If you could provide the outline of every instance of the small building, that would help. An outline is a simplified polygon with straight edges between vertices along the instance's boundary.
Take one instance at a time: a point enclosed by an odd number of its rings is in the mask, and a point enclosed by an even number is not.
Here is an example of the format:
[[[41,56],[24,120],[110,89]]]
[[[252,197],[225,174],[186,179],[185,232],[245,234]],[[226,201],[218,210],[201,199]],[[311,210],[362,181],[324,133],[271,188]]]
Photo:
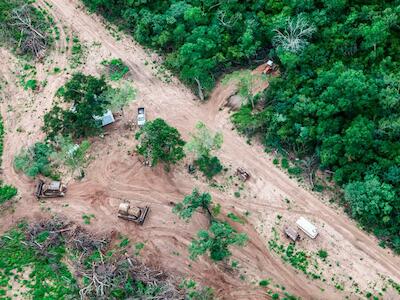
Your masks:
[[[112,110],[107,110],[103,116],[94,116],[93,118],[96,120],[101,120],[102,124],[100,125],[103,127],[110,124],[114,123],[115,121],[114,117],[111,111]]]

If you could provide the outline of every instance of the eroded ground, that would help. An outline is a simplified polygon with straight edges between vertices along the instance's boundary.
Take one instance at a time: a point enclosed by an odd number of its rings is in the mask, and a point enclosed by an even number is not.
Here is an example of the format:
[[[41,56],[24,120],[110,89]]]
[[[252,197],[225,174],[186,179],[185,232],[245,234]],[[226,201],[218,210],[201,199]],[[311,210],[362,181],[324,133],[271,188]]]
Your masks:
[[[49,213],[61,213],[76,222],[82,222],[82,214],[95,214],[88,228],[94,231],[117,231],[137,242],[143,242],[145,247],[141,254],[145,260],[158,262],[163,268],[173,273],[191,277],[205,285],[213,287],[221,299],[262,299],[268,297],[258,283],[262,279],[273,278],[270,287],[276,290],[284,288],[289,292],[305,299],[359,299],[368,291],[383,299],[395,299],[400,297],[388,283],[388,277],[400,283],[400,259],[387,250],[380,248],[376,239],[362,231],[340,211],[324,204],[319,195],[309,192],[272,164],[272,157],[265,154],[261,146],[249,144],[233,130],[226,110],[220,110],[231,87],[219,85],[206,104],[199,103],[188,89],[174,78],[161,73],[157,56],[143,49],[130,38],[109,29],[99,17],[87,14],[76,0],[50,0],[37,2],[53,16],[60,35],[55,47],[43,63],[37,63],[34,67],[37,72],[35,78],[46,85],[36,92],[25,91],[19,83],[22,75],[27,73],[22,63],[4,49],[0,49],[2,63],[0,70],[3,98],[1,108],[6,130],[3,169],[4,181],[18,187],[20,198],[13,212],[8,212],[0,218],[1,233],[23,218],[36,218]],[[20,148],[28,146],[43,138],[41,127],[44,113],[51,108],[56,90],[76,71],[97,75],[104,73],[101,61],[111,58],[121,58],[130,68],[129,78],[138,91],[137,100],[132,103],[118,122],[108,129],[106,137],[94,139],[91,149],[92,161],[87,169],[85,178],[80,181],[69,179],[67,196],[62,199],[48,200],[42,205],[33,196],[34,182],[13,169],[13,158]],[[218,155],[225,166],[229,167],[227,173],[217,179],[221,187],[212,187],[204,180],[189,175],[182,163],[166,173],[162,167],[151,169],[142,165],[136,156],[129,155],[134,148],[134,132],[123,126],[134,118],[137,106],[145,106],[148,119],[162,118],[178,129],[186,140],[199,120],[212,129],[221,131],[224,136],[224,144]],[[233,223],[237,229],[248,234],[250,241],[243,249],[233,248],[233,259],[239,262],[237,268],[231,269],[202,258],[195,262],[189,260],[187,248],[197,231],[207,226],[207,219],[201,214],[196,214],[191,222],[186,223],[173,214],[171,203],[181,201],[184,195],[190,193],[193,187],[209,191],[215,202],[221,204],[223,217],[230,211],[245,218],[245,224]],[[296,248],[307,253],[310,264],[310,272],[320,275],[321,279],[313,279],[282,260],[282,253],[271,250],[268,242],[274,238],[274,229],[278,233],[276,242],[287,246],[288,242],[281,233],[285,224],[293,224],[298,216],[306,216],[318,226],[321,235],[314,241],[304,237]],[[117,219],[116,211],[121,199],[129,199],[132,203],[151,205],[151,212],[143,227]],[[240,182],[230,177],[237,167],[244,167],[253,177],[243,185],[238,199],[233,193],[239,190]],[[70,58],[75,36],[85,49],[80,57]],[[325,262],[319,259],[315,253],[324,248],[329,254]],[[53,72],[56,67],[62,71]]]

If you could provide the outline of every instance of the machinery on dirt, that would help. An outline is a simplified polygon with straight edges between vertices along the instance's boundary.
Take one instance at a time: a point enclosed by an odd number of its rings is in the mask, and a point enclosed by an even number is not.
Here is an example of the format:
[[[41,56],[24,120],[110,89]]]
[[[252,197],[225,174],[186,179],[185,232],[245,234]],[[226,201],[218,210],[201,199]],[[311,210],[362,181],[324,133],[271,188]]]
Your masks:
[[[132,221],[139,224],[139,225],[143,225],[144,222],[149,212],[150,208],[149,206],[141,207],[131,207],[130,203],[128,202],[124,202],[119,205],[118,216],[120,218],[125,220]]]
[[[39,199],[42,198],[49,198],[64,197],[67,190],[67,189],[66,185],[62,184],[61,181],[53,181],[49,183],[45,183],[45,181],[41,180],[39,180],[36,186],[35,196]]]
[[[276,70],[277,70],[277,66],[272,60],[268,60],[266,64],[264,65],[266,65],[264,71],[263,69],[263,74],[269,74]]]
[[[138,110],[137,121],[137,125],[140,127],[144,125],[145,125],[146,121],[145,111],[144,107],[139,107]]]
[[[248,180],[250,178],[250,174],[244,169],[240,167],[238,168],[237,169],[235,173],[235,177],[236,176],[241,180],[244,182]]]

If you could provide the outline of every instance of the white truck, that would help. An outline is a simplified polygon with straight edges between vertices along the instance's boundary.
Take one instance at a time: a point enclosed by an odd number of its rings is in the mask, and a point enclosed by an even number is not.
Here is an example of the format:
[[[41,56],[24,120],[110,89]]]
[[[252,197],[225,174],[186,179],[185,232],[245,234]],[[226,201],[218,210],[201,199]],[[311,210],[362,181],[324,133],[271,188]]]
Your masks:
[[[137,120],[137,124],[139,127],[143,126],[146,122],[145,110],[144,107],[139,107],[138,110]]]
[[[316,238],[318,234],[318,230],[317,229],[313,224],[303,217],[301,217],[297,220],[296,224],[303,232],[311,238],[314,239]]]

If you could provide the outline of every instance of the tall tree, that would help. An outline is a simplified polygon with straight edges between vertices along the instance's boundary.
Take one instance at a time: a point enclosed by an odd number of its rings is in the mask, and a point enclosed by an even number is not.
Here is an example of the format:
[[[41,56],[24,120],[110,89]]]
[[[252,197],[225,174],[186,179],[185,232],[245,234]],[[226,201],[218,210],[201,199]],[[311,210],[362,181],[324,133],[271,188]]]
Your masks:
[[[169,164],[174,164],[185,157],[183,147],[185,143],[177,129],[167,124],[163,119],[158,118],[153,121],[148,121],[135,136],[139,143],[136,148],[137,152],[150,161],[151,166],[157,165],[160,161]]]

